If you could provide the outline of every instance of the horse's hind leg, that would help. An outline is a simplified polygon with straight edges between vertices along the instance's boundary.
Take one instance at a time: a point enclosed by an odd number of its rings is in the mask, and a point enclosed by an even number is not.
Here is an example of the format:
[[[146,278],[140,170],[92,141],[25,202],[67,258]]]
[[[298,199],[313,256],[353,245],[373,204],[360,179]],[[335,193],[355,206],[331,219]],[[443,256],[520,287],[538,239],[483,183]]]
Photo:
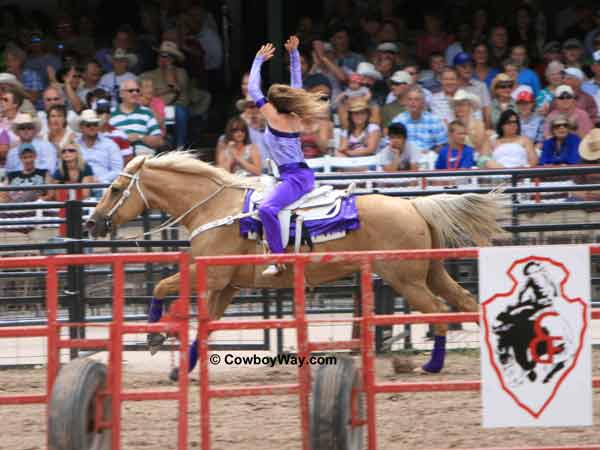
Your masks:
[[[417,310],[423,313],[442,313],[447,311],[447,307],[429,288],[426,284],[425,279],[429,268],[428,261],[411,261],[412,266],[408,266],[404,263],[385,266],[376,270],[394,289],[398,293],[402,295],[412,309]],[[434,324],[434,331],[435,335],[434,346],[431,358],[429,362],[422,366],[423,370],[430,373],[439,373],[443,368],[445,357],[446,336],[448,328],[447,324],[442,323]],[[398,278],[397,274],[404,274],[401,280]]]
[[[462,312],[478,312],[478,304],[471,294],[467,290],[463,288],[449,275],[441,261],[436,260],[431,262],[430,268],[427,281],[429,288],[437,295],[444,299],[450,304]]]

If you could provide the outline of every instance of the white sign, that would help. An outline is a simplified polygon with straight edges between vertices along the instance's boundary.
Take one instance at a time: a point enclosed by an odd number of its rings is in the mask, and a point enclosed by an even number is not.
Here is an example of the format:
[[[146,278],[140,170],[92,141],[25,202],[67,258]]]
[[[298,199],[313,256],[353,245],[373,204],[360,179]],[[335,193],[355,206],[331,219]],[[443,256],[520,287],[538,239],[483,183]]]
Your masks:
[[[479,290],[481,310],[481,364],[483,419],[483,427],[536,426],[592,426],[592,397],[590,312],[590,261],[589,246],[573,246],[509,247],[481,249],[479,255]]]

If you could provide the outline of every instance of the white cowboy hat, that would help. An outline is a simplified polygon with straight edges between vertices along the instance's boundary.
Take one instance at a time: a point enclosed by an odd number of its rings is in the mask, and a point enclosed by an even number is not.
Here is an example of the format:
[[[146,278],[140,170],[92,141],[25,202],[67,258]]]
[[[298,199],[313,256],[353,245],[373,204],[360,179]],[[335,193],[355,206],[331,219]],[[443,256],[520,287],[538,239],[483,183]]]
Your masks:
[[[2,72],[4,73],[0,73],[0,84],[5,84],[13,86],[18,89],[24,92],[24,87],[22,83],[17,79],[15,75],[11,74],[12,73]]]
[[[177,44],[171,41],[163,41],[158,49],[153,49],[159,53],[166,53],[172,56],[180,63],[185,59],[185,55],[179,50]]]
[[[115,59],[128,59],[128,68],[136,65],[138,61],[138,57],[133,53],[129,53],[124,49],[118,48],[113,51],[111,55],[106,58],[112,63]]]
[[[36,136],[41,130],[41,124],[37,116],[38,115],[27,113],[18,113],[12,123],[11,126],[12,131],[16,133],[18,127],[21,125],[34,124],[36,131]]]
[[[102,126],[102,120],[94,110],[90,109],[86,109],[81,112],[81,114],[69,124],[70,128],[77,132],[81,132],[80,129],[80,122],[92,123],[96,123]]]
[[[361,62],[358,66],[356,72],[357,73],[362,76],[366,76],[372,78],[376,80],[382,80],[383,77],[379,71],[377,71],[374,65],[370,63],[366,62]]]
[[[255,104],[254,100],[251,97],[247,96],[246,98],[242,98],[236,101],[236,109],[241,112],[243,112],[249,104],[250,105]]]
[[[584,137],[579,146],[579,153],[582,158],[589,161],[594,161],[600,159],[600,128],[594,128]]]
[[[478,96],[470,92],[463,89],[458,89],[451,100],[453,106],[460,102],[467,101],[471,104],[472,107],[475,111],[481,107],[481,103]]]

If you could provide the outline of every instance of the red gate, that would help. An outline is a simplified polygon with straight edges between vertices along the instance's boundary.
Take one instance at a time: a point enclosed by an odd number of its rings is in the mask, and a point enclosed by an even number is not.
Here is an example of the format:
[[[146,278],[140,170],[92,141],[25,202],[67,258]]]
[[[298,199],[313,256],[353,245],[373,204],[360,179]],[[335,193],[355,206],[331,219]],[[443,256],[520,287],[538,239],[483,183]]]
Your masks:
[[[208,334],[215,330],[238,330],[280,328],[296,328],[298,356],[307,357],[314,351],[349,349],[360,349],[362,362],[362,391],[366,398],[366,418],[362,420],[354,414],[351,421],[353,427],[367,426],[369,450],[377,450],[375,406],[375,394],[432,391],[471,391],[480,389],[480,381],[421,382],[403,383],[376,383],[374,369],[374,327],[378,325],[478,321],[479,315],[474,313],[395,315],[374,315],[374,301],[372,287],[372,265],[375,260],[418,259],[455,259],[478,258],[478,249],[467,249],[423,251],[419,250],[384,252],[354,252],[326,254],[257,255],[197,258],[198,326],[200,385],[200,424],[203,450],[210,450],[210,400],[214,398],[266,395],[298,395],[300,400],[302,439],[302,450],[310,450],[309,421],[310,366],[306,365],[299,368],[298,383],[240,388],[211,388],[208,367]],[[27,327],[0,329],[0,338],[23,337],[47,337],[47,395],[0,396],[0,405],[42,403],[47,403],[59,369],[59,352],[61,348],[104,348],[110,352],[107,384],[97,395],[112,397],[112,419],[108,422],[97,421],[95,429],[112,429],[111,450],[120,450],[121,406],[123,401],[160,400],[179,400],[178,443],[179,450],[187,449],[188,378],[187,374],[188,318],[190,285],[188,264],[190,259],[186,253],[158,253],[152,254],[89,255],[11,258],[0,258],[0,268],[46,267],[46,286],[47,326],[42,328]],[[252,320],[219,322],[210,321],[206,301],[206,275],[209,265],[267,264],[268,263],[286,263],[294,266],[294,285],[295,315],[293,319]],[[105,264],[113,266],[113,320],[110,324],[110,337],[106,339],[82,339],[60,340],[61,327],[86,326],[90,325],[58,322],[58,269],[68,265],[83,265],[87,264]],[[180,377],[177,391],[138,391],[124,392],[122,388],[122,337],[127,333],[169,332],[177,333],[181,341],[180,352]],[[144,262],[164,262],[179,263],[181,275],[181,296],[167,319],[157,324],[124,324],[124,264]],[[362,317],[351,319],[321,319],[307,320],[305,310],[305,290],[304,271],[307,264],[342,261],[361,265]],[[361,326],[361,339],[334,342],[308,342],[308,324],[357,323]],[[600,246],[590,246],[590,254],[600,254]],[[600,319],[600,311],[592,311],[592,318]],[[538,450],[552,450],[559,447],[538,447]],[[594,379],[593,387],[600,387],[600,379]],[[598,449],[600,446],[576,446],[580,448]]]

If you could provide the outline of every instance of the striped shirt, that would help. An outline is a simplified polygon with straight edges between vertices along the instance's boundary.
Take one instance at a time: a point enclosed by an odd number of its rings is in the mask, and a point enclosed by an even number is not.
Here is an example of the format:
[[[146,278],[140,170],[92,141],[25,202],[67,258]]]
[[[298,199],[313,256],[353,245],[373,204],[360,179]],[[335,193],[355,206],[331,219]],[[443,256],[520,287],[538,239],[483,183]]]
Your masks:
[[[138,134],[144,136],[161,136],[161,131],[159,125],[152,111],[146,107],[138,105],[131,113],[126,113],[122,111],[120,107],[115,108],[111,113],[111,117],[109,121],[110,125],[128,134]],[[136,153],[138,152],[146,154],[154,151],[143,144],[141,140],[133,143]]]
[[[446,128],[440,119],[428,112],[423,111],[419,119],[415,120],[411,117],[410,113],[407,111],[396,116],[391,123],[396,123],[401,122],[407,127],[407,140],[414,145],[421,151],[432,149],[447,142],[447,133]]]

